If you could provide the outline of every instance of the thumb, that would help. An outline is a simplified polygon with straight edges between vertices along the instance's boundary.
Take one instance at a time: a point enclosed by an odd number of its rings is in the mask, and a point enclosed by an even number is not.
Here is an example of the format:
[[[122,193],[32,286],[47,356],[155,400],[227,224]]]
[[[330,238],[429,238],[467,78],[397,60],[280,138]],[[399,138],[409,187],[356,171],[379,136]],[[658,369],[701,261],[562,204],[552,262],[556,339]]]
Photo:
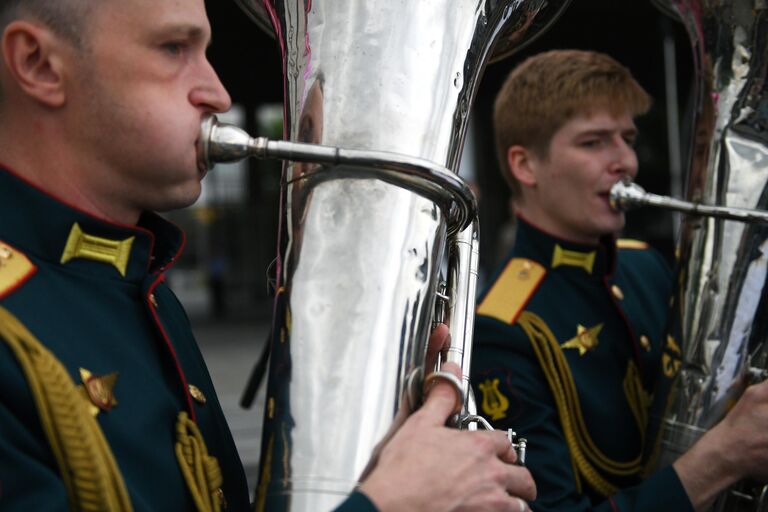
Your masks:
[[[455,410],[457,402],[461,398],[458,394],[456,389],[449,383],[441,379],[437,379],[433,387],[427,391],[427,396],[425,401],[417,413],[427,425],[434,426],[443,426],[447,420]],[[461,372],[459,366],[454,363],[444,363],[441,368],[441,371],[449,372],[456,376],[461,380]]]

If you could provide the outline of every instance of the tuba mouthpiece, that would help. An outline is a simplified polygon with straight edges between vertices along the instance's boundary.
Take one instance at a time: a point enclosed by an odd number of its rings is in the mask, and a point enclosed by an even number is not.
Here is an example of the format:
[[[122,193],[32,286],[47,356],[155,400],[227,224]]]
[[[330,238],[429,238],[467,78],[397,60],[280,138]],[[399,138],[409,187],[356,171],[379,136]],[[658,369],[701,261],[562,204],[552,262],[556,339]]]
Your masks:
[[[259,156],[256,141],[245,131],[233,125],[225,123],[220,123],[215,115],[209,114],[204,116],[201,122],[200,136],[197,143],[198,163],[207,170],[211,170],[216,163],[224,163],[235,162],[251,156]]]
[[[626,177],[614,184],[610,191],[609,198],[611,208],[617,211],[626,211],[643,204],[643,200],[646,195],[646,191],[638,185],[632,182],[629,178]]]

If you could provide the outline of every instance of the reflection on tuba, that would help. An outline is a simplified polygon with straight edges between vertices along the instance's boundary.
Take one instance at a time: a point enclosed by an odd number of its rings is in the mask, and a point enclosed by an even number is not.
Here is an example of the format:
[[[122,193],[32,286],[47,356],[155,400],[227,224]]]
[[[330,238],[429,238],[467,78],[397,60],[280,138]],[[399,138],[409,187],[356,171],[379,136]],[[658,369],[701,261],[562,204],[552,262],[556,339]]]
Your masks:
[[[766,292],[766,270],[768,263],[768,135],[768,23],[766,3],[747,0],[659,0],[668,11],[675,11],[686,27],[692,43],[697,83],[695,122],[690,171],[687,180],[687,202],[650,195],[618,185],[614,192],[616,205],[651,204],[696,214],[683,220],[679,244],[680,266],[673,306],[672,332],[681,335],[682,346],[672,338],[667,350],[682,352],[682,363],[668,353],[665,372],[678,373],[674,391],[663,415],[659,465],[669,464],[690,447],[704,432],[720,421],[750,382],[766,378],[768,363],[768,300]],[[768,499],[765,485],[742,482],[719,499],[713,508],[718,511],[768,511]]]
[[[302,511],[331,510],[353,490],[366,469],[378,443],[416,406],[421,396],[427,339],[436,310],[444,310],[454,340],[446,358],[462,366],[465,379],[454,383],[468,397],[469,354],[474,308],[478,234],[475,199],[468,187],[456,174],[473,97],[486,62],[512,53],[549,25],[569,0],[481,0],[303,1],[237,0],[262,27],[271,26],[283,55],[286,141],[255,139],[208,119],[203,127],[201,155],[208,164],[252,155],[285,158],[283,195],[285,232],[278,269],[277,323],[272,341],[257,509]],[[441,293],[440,268],[446,243],[449,247],[447,293]],[[456,424],[462,425],[473,419],[473,404],[466,398]]]

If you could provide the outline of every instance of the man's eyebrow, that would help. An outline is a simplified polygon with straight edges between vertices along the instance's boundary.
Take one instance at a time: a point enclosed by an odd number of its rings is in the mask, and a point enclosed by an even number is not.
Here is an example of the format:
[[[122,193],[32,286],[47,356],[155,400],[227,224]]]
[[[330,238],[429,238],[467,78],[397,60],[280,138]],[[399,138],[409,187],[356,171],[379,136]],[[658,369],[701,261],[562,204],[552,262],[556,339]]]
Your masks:
[[[168,24],[157,29],[157,33],[167,36],[176,37],[181,36],[196,41],[206,40],[206,47],[210,46],[212,42],[212,35],[207,31],[198,25],[190,24]]]
[[[597,136],[601,137],[610,135],[616,132],[617,130],[607,129],[590,129],[577,133],[577,137],[593,136]],[[632,128],[622,129],[618,131],[623,135],[628,135],[635,136],[638,132],[637,128],[633,127]]]

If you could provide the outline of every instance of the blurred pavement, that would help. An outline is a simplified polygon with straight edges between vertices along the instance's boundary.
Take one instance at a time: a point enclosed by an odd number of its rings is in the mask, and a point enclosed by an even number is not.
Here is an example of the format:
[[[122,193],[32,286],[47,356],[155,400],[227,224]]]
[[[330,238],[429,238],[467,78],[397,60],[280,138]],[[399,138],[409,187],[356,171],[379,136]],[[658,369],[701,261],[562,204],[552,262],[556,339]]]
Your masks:
[[[248,479],[249,488],[252,493],[256,483],[266,387],[266,376],[253,405],[247,410],[242,409],[239,404],[241,396],[256,360],[260,355],[269,331],[269,325],[266,320],[261,322],[239,319],[218,321],[198,319],[192,317],[192,324],[194,332],[208,367],[222,407],[231,430]]]

